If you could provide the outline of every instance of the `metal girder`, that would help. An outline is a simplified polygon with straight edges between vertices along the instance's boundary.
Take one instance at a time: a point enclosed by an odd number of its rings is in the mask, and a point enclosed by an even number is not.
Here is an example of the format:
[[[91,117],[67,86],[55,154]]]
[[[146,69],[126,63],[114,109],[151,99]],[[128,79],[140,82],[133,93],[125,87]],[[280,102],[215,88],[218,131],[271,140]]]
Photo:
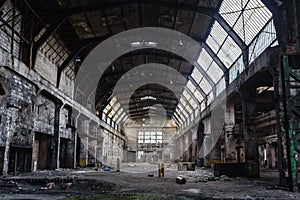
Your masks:
[[[200,43],[202,47],[203,47],[216,63],[223,72],[224,74],[226,86],[226,88],[229,84],[229,71],[225,65],[213,51],[209,46],[209,45],[205,44],[207,43],[203,41],[201,42]]]
[[[180,4],[168,2],[159,2],[147,0],[142,1],[132,0],[121,0],[119,1],[100,3],[83,7],[66,9],[60,13],[61,17],[53,24],[51,25],[39,40],[34,47],[35,52],[43,42],[60,27],[67,17],[74,15],[93,11],[98,10],[102,10],[106,8],[119,7],[123,5],[136,4],[138,3],[170,8],[171,9],[179,10],[202,14],[210,16],[216,20],[227,32],[239,46],[242,49],[243,53],[244,62],[245,66],[248,66],[248,47],[238,35],[232,28],[217,11],[218,10],[214,8],[202,7],[197,7],[192,5]]]
[[[79,45],[67,58],[61,65],[62,66],[58,67],[57,72],[57,78],[56,87],[59,88],[59,86],[61,78],[62,71],[67,67],[69,63],[75,59],[78,55],[86,46],[87,45]]]
[[[185,99],[184,100],[188,103],[188,105],[191,109],[192,111],[193,109],[193,107],[190,103],[183,94],[181,97]],[[180,104],[180,101],[179,102]]]
[[[125,114],[119,121],[120,122],[122,122],[127,116],[128,118],[128,112],[127,114],[124,110]],[[117,119],[116,121],[118,121]]]
[[[249,64],[249,49],[247,45],[245,43],[233,29],[219,13],[215,12],[213,15],[213,17],[221,26],[228,34],[236,43],[240,48],[242,50],[243,60],[244,66],[247,68]]]
[[[36,60],[38,51],[41,46],[46,42],[46,40],[56,32],[66,20],[67,18],[64,16],[59,16],[55,21],[55,22],[48,25],[50,26],[46,28],[46,30],[42,36],[35,42],[34,41],[33,48],[32,63],[31,65],[34,69],[34,64]]]
[[[204,94],[206,93],[202,90],[203,89],[199,87],[199,86],[192,76],[187,77],[189,78],[189,79],[196,88],[196,90],[197,88],[203,97],[204,98],[206,98],[207,94]]]
[[[175,108],[174,115],[175,117],[175,113],[178,115],[179,119],[178,121],[181,121],[183,124],[184,120],[183,118],[182,120],[182,118],[178,112],[176,110]]]
[[[134,109],[136,110],[129,111],[130,116],[131,115],[135,115],[134,116],[143,113],[141,114],[145,113],[148,113],[149,115],[150,111],[149,110],[139,109]],[[173,108],[169,109],[165,109],[167,114],[171,114],[175,111],[171,110]]]
[[[286,23],[285,25],[286,20],[281,17],[283,17],[282,14],[283,12],[282,5],[284,1],[282,0],[281,1],[277,0],[276,2],[273,0],[261,0],[262,3],[272,12],[272,16],[275,27],[276,32],[277,36],[278,42],[281,46],[285,46],[287,42],[287,36],[286,31],[287,33],[286,27]]]
[[[165,7],[170,8],[176,10],[181,10],[200,13],[212,16],[213,14],[216,10],[215,8],[203,7],[197,7],[193,5],[190,5],[178,4],[175,2],[167,2],[148,0],[118,0],[120,1],[106,2],[101,2],[94,4],[82,7],[72,8],[66,9],[62,12],[66,15],[69,16],[80,14],[84,12],[90,12],[109,8],[120,7],[124,5],[140,4],[143,5],[151,5],[161,7]]]
[[[80,52],[90,44],[92,43],[101,42],[108,38],[108,36],[106,37],[97,37],[89,39],[83,39],[79,45],[78,45],[76,49],[72,51],[72,52],[62,64],[58,67],[57,74],[57,82],[56,86],[57,88],[59,87],[62,71],[67,67],[69,63],[75,59],[80,53]]]
[[[185,111],[188,115],[188,118],[190,114],[184,105],[183,105],[180,101],[177,103],[181,105],[181,106]],[[175,106],[175,110],[178,106],[177,104],[177,106],[176,108]],[[191,110],[193,110],[192,107]],[[192,111],[191,115],[193,113]]]
[[[175,115],[174,113],[173,118],[175,122],[178,126],[179,128],[181,124],[181,123],[179,119],[175,116]]]
[[[215,85],[215,83],[213,81],[203,69],[197,62],[194,62],[194,65],[199,71],[208,82],[211,86],[213,89]]]
[[[245,67],[246,65],[247,67],[249,63],[248,54],[248,47],[244,42],[233,29],[226,21],[218,12],[217,9],[213,8],[203,7],[198,7],[191,5],[184,4],[180,4],[168,2],[159,2],[148,0],[140,1],[136,1],[125,0],[116,2],[108,3],[102,3],[85,7],[84,9],[80,8],[76,8],[70,9],[66,11],[67,15],[73,15],[82,13],[83,11],[85,12],[94,11],[100,9],[108,8],[112,7],[125,5],[138,3],[158,6],[161,7],[165,7],[173,9],[177,11],[179,10],[202,14],[207,15],[215,19],[222,27],[232,38],[238,45],[242,50],[243,54],[243,59]]]

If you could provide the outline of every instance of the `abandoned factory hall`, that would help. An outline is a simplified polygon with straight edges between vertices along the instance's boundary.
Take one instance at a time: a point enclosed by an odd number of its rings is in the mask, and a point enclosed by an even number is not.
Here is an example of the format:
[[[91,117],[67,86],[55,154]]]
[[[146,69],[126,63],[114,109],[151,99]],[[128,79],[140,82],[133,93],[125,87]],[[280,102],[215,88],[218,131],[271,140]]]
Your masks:
[[[300,0],[294,0],[0,0],[0,199],[195,199],[300,199]]]

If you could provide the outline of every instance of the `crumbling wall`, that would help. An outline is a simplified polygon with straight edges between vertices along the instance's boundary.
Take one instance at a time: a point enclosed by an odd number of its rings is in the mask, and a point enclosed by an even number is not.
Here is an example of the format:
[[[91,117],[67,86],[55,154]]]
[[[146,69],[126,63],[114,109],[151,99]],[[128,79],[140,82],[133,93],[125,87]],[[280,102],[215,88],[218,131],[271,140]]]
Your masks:
[[[55,107],[55,103],[47,97],[41,94],[37,96],[35,100],[35,113],[34,130],[41,133],[48,134],[52,136],[53,136],[54,132],[54,119]]]
[[[31,147],[32,143],[33,116],[34,116],[32,111],[33,105],[32,101],[34,97],[35,93],[35,89],[33,85],[27,81],[9,71],[6,71],[5,76],[5,83],[4,87],[6,87],[7,93],[6,93],[4,102],[0,103],[5,106],[6,102],[6,109],[16,108],[18,112],[7,112],[6,120],[14,120],[15,127],[13,127],[13,134],[11,139],[11,143],[15,145],[19,145],[24,146]],[[14,114],[16,116],[9,116],[12,115]]]

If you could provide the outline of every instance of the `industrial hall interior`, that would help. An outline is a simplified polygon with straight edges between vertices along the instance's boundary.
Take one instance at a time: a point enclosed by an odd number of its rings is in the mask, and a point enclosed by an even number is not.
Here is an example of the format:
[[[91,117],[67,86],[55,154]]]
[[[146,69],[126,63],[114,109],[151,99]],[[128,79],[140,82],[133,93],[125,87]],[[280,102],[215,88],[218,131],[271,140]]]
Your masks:
[[[79,194],[96,195],[100,199],[122,199],[129,195],[136,195],[136,199],[191,199],[208,198],[287,199],[300,198],[300,6],[300,1],[295,0],[48,0],[0,0],[0,196],[5,199],[7,195],[47,195],[40,199],[54,199],[51,192],[56,191],[57,199]],[[38,184],[47,186],[33,190]]]

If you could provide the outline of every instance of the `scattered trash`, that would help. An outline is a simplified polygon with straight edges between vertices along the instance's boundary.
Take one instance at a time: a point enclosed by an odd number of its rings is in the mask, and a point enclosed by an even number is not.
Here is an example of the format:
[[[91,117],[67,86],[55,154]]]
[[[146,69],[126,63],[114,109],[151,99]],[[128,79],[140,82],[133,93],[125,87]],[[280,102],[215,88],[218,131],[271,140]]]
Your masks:
[[[212,176],[210,176],[206,179],[209,181],[216,181],[217,180],[216,177]]]
[[[230,179],[229,177],[225,175],[221,175],[220,178],[221,181],[231,181],[231,177]]]
[[[111,168],[110,167],[106,167],[102,170],[105,171],[111,171]]]
[[[181,176],[178,176],[176,179],[176,183],[183,184],[185,184],[186,183],[186,179]]]
[[[54,185],[55,185],[54,182],[50,182],[52,183],[48,183],[47,182],[46,187],[42,187],[39,189],[44,190],[49,190],[53,189]]]
[[[68,183],[66,183],[62,185],[61,189],[64,190],[72,186],[72,183],[70,182]]]

